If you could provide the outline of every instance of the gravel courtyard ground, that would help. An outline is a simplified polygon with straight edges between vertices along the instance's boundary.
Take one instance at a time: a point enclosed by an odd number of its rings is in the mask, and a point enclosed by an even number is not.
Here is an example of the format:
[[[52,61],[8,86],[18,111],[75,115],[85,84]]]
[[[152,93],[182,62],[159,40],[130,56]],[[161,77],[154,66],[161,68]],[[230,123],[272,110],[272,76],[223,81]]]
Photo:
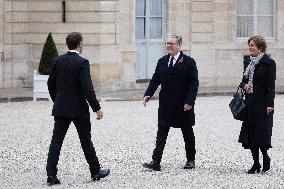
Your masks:
[[[237,141],[241,125],[241,122],[234,120],[229,111],[228,105],[231,98],[227,96],[205,97],[198,97],[196,104],[196,124],[194,128],[196,139],[196,170],[182,170],[185,160],[184,143],[180,129],[171,129],[168,138],[162,162],[162,172],[155,172],[146,170],[141,166],[143,162],[151,160],[151,156],[155,141],[156,131],[158,101],[150,101],[146,108],[138,101],[105,101],[101,102],[105,117],[100,121],[95,120],[95,114],[91,115],[92,127],[92,138],[100,161],[103,166],[110,168],[112,174],[98,182],[92,182],[89,174],[88,167],[81,148],[76,129],[71,125],[65,138],[58,167],[58,176],[63,184],[52,188],[166,188],[284,188],[284,128],[283,124],[284,110],[284,95],[277,95],[275,102],[275,110],[272,143],[273,147],[269,152],[272,159],[272,169],[265,174],[246,175],[246,171],[252,164],[252,158],[249,150],[244,150]],[[49,188],[46,184],[46,175],[45,168],[48,149],[51,138],[53,126],[53,118],[51,114],[52,103],[45,101],[34,102],[0,103],[0,133],[1,147],[0,188]]]

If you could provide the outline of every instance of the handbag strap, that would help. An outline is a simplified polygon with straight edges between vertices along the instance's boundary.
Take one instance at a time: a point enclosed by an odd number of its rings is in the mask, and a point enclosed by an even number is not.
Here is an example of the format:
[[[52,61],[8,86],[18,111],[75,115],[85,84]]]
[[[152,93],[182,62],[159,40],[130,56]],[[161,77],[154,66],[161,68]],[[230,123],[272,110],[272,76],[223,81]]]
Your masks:
[[[238,93],[239,91],[239,89],[242,95],[243,98],[245,94],[244,88],[243,90],[241,87],[238,87],[237,90]]]

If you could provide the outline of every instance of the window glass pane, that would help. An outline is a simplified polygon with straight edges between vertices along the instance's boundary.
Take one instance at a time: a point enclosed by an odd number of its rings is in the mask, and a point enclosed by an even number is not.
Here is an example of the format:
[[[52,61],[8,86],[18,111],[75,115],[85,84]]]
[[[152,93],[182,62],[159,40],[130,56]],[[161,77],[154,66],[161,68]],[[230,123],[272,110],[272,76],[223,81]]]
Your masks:
[[[265,37],[273,37],[273,16],[259,16],[258,19],[257,27],[258,35],[261,35]]]
[[[136,18],[135,27],[135,33],[136,39],[144,39],[145,37],[145,18]]]
[[[145,16],[146,9],[145,6],[146,8],[146,4],[145,1],[147,0],[136,0],[136,16]]]
[[[253,0],[237,0],[237,15],[252,15],[253,13]]]
[[[150,0],[150,16],[162,16],[162,0]]]
[[[149,29],[149,38],[152,39],[161,39],[162,37],[162,18],[150,18],[149,23],[150,28]]]
[[[260,15],[273,15],[273,0],[260,0],[258,1],[257,10],[257,14]]]
[[[248,37],[253,35],[253,17],[251,16],[238,16],[237,19],[237,37]]]

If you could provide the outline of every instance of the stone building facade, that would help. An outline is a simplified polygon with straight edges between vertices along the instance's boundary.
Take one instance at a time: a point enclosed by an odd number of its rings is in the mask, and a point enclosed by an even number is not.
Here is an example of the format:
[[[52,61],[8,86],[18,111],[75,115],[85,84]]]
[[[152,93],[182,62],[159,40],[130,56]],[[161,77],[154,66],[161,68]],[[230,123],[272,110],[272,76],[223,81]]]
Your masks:
[[[60,55],[66,52],[65,37],[70,31],[78,31],[84,34],[84,51],[82,55],[90,61],[92,77],[97,88],[111,90],[137,88],[141,87],[140,83],[149,79],[153,73],[157,59],[165,53],[164,44],[168,32],[178,33],[183,36],[183,44],[182,49],[196,60],[199,72],[200,86],[216,88],[223,87],[236,87],[241,78],[243,67],[242,63],[243,57],[247,52],[247,35],[267,33],[268,52],[277,64],[277,79],[276,86],[278,92],[284,92],[284,0],[278,0],[68,0],[64,1],[58,0],[0,0],[0,88],[11,87],[33,87],[33,70],[37,70],[44,42],[49,32],[51,32]],[[271,7],[260,11],[259,7]],[[267,19],[262,24],[261,18]],[[261,12],[268,12],[262,16]],[[268,4],[261,5],[262,1]]]

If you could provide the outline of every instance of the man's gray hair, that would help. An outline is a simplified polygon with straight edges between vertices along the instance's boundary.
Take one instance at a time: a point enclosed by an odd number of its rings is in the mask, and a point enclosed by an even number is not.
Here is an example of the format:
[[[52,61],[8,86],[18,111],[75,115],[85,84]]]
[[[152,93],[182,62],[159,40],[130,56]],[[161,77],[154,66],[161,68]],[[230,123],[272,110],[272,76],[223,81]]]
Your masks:
[[[168,38],[172,38],[176,39],[176,43],[180,45],[182,44],[182,37],[174,33],[169,33],[168,36]]]

